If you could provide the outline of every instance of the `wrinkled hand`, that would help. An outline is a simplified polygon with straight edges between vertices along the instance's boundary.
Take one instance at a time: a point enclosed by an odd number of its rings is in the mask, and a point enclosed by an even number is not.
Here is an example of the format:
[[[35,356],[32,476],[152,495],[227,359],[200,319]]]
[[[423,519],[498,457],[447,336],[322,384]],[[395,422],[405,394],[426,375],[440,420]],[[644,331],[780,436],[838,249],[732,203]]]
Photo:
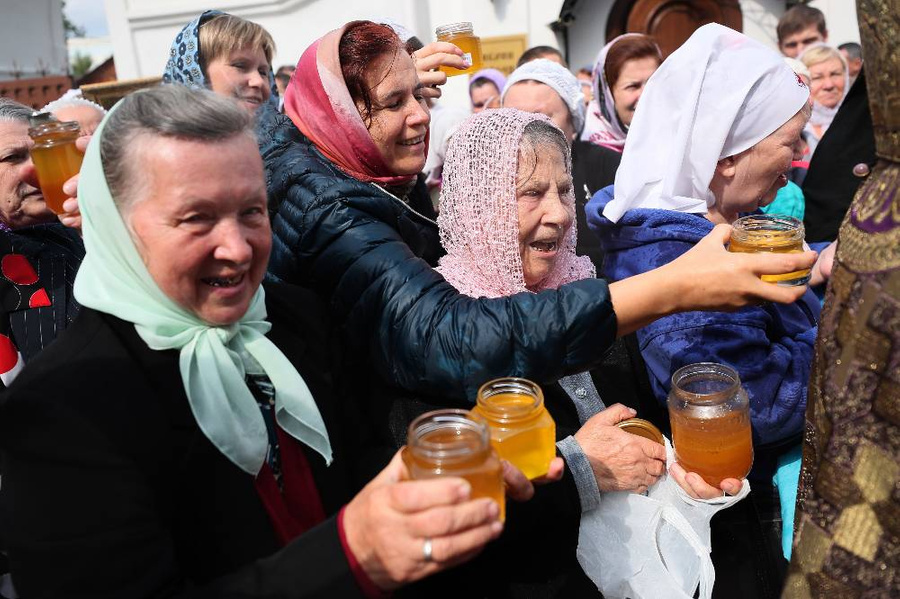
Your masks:
[[[502,531],[497,502],[488,499],[469,500],[471,488],[467,480],[451,477],[420,481],[408,481],[408,472],[399,451],[388,466],[353,498],[344,510],[343,525],[348,545],[365,572],[378,587],[384,590],[391,590],[472,558],[491,540],[495,539]],[[425,561],[422,551],[426,538],[432,539],[432,561]]]
[[[833,268],[833,263],[836,251],[836,241],[828,245],[820,254],[812,270],[809,285],[814,286],[824,284],[831,276]]]
[[[574,436],[591,464],[596,480],[601,491],[619,491],[626,490],[644,493],[665,471],[666,452],[663,446],[647,439],[630,434],[615,426],[619,421],[636,416],[635,411],[620,404],[616,404],[590,418]]]
[[[522,471],[517,468],[510,463],[504,460],[502,462],[504,481],[506,489],[506,494],[510,499],[521,502],[530,500],[534,494],[534,485],[546,484],[560,480],[563,475],[565,464],[562,458],[556,457],[550,463],[549,470],[547,474],[532,481],[527,478]]]
[[[681,288],[684,292],[673,298],[676,302],[676,311],[695,310],[717,310],[732,311],[747,305],[768,301],[780,303],[793,303],[806,291],[806,286],[784,287],[761,281],[760,276],[766,274],[781,274],[811,268],[816,258],[815,252],[810,251],[793,254],[755,253],[732,253],[723,248],[730,238],[732,226],[720,224],[685,254],[661,268],[666,270],[674,288]]]
[[[723,492],[729,495],[736,495],[742,489],[742,483],[739,479],[729,478],[723,479],[720,484],[719,489],[710,485],[699,475],[695,473],[686,473],[683,467],[676,462],[669,467],[669,472],[679,486],[687,492],[693,499],[715,499],[723,496]]]
[[[61,223],[66,226],[81,231],[82,220],[78,206],[77,193],[78,182],[80,177],[80,172],[65,182],[63,186],[63,192],[70,197],[63,204],[64,213],[58,216]],[[83,153],[84,153],[93,135],[85,135],[76,139],[76,148]]]
[[[440,86],[446,83],[447,75],[443,72],[436,69],[442,66],[446,66],[464,70],[470,66],[463,58],[464,53],[460,48],[450,42],[432,42],[412,54],[419,79],[423,86],[422,93],[425,98],[439,98],[441,94]]]

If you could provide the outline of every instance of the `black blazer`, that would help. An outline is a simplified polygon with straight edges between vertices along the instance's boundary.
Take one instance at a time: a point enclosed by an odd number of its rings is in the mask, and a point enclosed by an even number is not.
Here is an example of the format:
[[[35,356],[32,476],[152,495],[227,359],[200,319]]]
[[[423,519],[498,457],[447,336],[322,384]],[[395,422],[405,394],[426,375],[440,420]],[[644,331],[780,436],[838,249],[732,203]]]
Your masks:
[[[224,457],[200,431],[190,410],[179,373],[177,351],[153,351],[141,340],[129,322],[85,308],[79,318],[52,346],[40,354],[23,372],[0,402],[0,444],[3,476],[0,494],[0,521],[8,547],[14,583],[24,598],[63,597],[343,597],[360,595],[342,550],[334,516],[280,550],[271,524],[250,477]],[[335,460],[330,468],[312,450],[306,453],[327,514],[333,514],[349,498],[341,437],[336,425],[340,417],[332,391],[329,343],[324,315],[313,295],[303,290],[282,285],[266,287],[269,318],[274,325],[268,336],[296,366],[315,397],[330,434]]]
[[[854,175],[853,170],[857,164],[864,163],[871,169],[876,161],[874,131],[868,100],[865,73],[863,69],[841,105],[832,123],[823,136],[814,153],[802,188],[806,204],[804,222],[807,242],[832,241],[836,239],[838,230],[857,190],[864,179]]]

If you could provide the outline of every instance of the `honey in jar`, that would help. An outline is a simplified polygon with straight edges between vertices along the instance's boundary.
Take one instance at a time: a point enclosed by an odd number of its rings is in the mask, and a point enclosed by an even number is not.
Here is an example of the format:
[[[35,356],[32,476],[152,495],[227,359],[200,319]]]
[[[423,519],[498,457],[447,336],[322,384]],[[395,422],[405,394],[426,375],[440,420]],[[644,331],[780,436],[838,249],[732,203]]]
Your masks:
[[[448,77],[458,75],[475,73],[483,68],[483,62],[480,38],[474,35],[471,22],[460,22],[437,27],[435,32],[438,41],[453,43],[463,51],[464,57],[470,65],[467,69],[462,70],[447,66],[442,66],[438,69],[445,73]]]
[[[556,432],[555,423],[544,405],[542,390],[537,384],[522,378],[507,377],[493,380],[486,383],[479,389],[476,406],[473,411],[484,418],[490,426],[491,441],[499,456],[517,467],[530,479],[546,475],[556,454],[555,440]]]
[[[52,211],[57,214],[63,214],[63,203],[68,197],[62,190],[63,184],[80,171],[83,155],[76,149],[75,142],[81,132],[77,122],[60,122],[47,115],[32,117],[29,135],[35,143],[30,151],[41,190],[47,206]]]
[[[490,444],[490,433],[486,422],[481,418],[463,410],[447,410],[430,411],[414,420],[408,429],[408,445],[404,457],[412,479],[421,480],[450,476],[463,478],[471,484],[471,499],[487,497],[496,501],[500,509],[500,521],[505,519],[505,494],[501,462]]]
[[[802,222],[793,217],[764,214],[744,216],[734,222],[728,251],[740,253],[770,252],[775,253],[800,253],[804,251],[803,246],[805,232]],[[810,278],[810,269],[775,275],[762,275],[762,280],[784,286],[793,286],[806,284]]]
[[[676,460],[687,472],[696,472],[710,485],[717,487],[724,478],[744,479],[750,470],[753,462],[753,449],[748,396],[741,386],[737,372],[724,365],[712,363],[701,363],[685,366],[674,373],[672,380],[672,390],[667,398]]]

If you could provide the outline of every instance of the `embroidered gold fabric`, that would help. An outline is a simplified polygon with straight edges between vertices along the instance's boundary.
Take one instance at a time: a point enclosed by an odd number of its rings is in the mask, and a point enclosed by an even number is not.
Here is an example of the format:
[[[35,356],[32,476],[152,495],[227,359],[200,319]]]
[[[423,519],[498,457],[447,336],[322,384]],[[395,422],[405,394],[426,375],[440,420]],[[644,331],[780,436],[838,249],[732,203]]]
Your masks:
[[[792,560],[783,595],[785,599],[900,598],[900,184],[900,50],[900,0],[856,0],[879,162],[857,195],[840,229],[834,272],[827,291],[811,375]]]
[[[862,50],[864,58],[870,105],[876,140],[877,155],[892,162],[900,162],[900,62],[898,58],[900,39],[900,0],[857,0],[858,21],[860,29]]]

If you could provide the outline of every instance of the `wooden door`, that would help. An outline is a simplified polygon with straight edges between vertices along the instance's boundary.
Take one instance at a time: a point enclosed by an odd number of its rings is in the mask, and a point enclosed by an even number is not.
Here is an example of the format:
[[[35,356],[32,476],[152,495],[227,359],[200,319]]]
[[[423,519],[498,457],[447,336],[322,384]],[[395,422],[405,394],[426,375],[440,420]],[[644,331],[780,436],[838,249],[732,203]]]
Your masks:
[[[738,0],[617,0],[611,9],[607,25],[607,41],[626,32],[642,33],[655,37],[665,58],[681,45],[700,26],[713,22],[720,23],[738,31],[742,31],[742,15]]]

